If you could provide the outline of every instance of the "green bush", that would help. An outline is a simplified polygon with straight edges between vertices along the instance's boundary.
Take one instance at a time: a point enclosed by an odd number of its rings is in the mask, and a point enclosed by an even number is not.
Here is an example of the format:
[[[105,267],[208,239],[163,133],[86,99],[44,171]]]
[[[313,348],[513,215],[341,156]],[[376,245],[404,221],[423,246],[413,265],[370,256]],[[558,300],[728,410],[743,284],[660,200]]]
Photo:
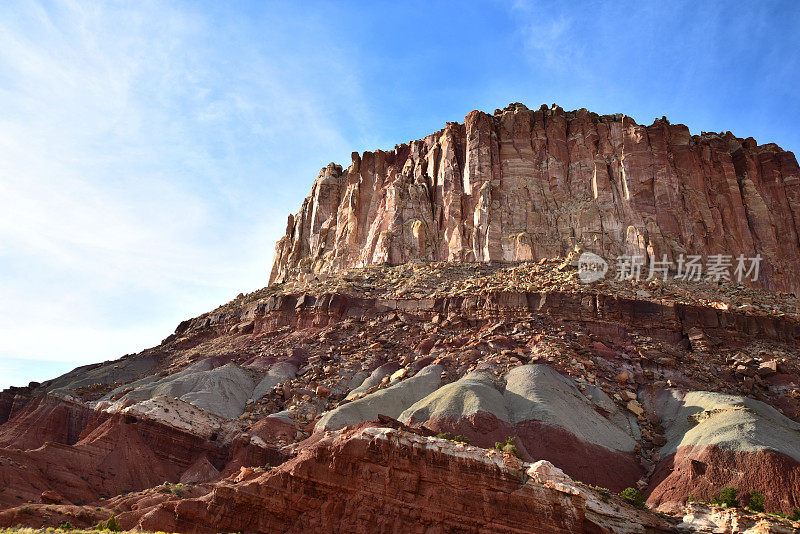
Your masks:
[[[66,522],[61,523],[58,528],[60,530],[73,530],[74,527],[72,526],[70,522],[66,521]]]
[[[178,497],[182,497],[186,491],[186,486],[179,482],[179,483],[173,485],[166,481],[161,485],[157,487],[157,491],[164,493],[170,493]]]
[[[789,518],[792,520],[796,521],[800,521],[800,509],[794,509],[792,514]]]
[[[105,531],[120,532],[123,530],[121,526],[117,521],[114,514],[105,522],[101,521],[95,526],[95,530]]]
[[[120,532],[123,530],[121,526],[117,521],[114,514],[107,520],[106,525],[107,530],[114,532]]]
[[[626,501],[630,504],[638,508],[643,508],[645,501],[644,497],[640,490],[632,487],[629,487],[620,492],[620,496]]]
[[[495,442],[494,449],[502,452],[514,454],[515,456],[520,457],[514,444],[515,437],[509,436],[505,442]]]
[[[508,437],[505,442],[495,442],[494,445],[494,449],[500,451],[502,451],[503,447],[507,444],[513,444],[514,438],[512,437]]]
[[[469,444],[470,442],[468,438],[462,435],[457,435],[452,438],[449,432],[444,432],[436,434],[436,438],[448,440],[456,442],[465,444]]]
[[[764,503],[765,499],[764,496],[755,490],[751,490],[749,493],[749,502],[747,506],[748,509],[754,512],[764,512]]]
[[[713,499],[713,504],[732,508],[736,508],[740,506],[738,498],[739,489],[729,487],[723,487],[718,496]]]

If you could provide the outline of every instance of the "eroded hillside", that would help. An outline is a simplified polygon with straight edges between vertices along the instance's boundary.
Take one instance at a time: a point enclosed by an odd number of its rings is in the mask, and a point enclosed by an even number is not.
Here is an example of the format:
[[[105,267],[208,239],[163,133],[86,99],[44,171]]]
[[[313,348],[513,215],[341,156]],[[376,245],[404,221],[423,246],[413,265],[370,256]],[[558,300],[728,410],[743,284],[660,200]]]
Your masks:
[[[186,532],[705,532],[795,532],[800,526],[789,519],[800,506],[800,305],[796,292],[797,252],[797,165],[792,154],[728,134],[693,136],[663,120],[644,128],[617,117],[513,105],[490,116],[476,112],[435,135],[388,153],[366,153],[347,170],[329,166],[279,246],[271,285],[181,324],[159,346],[115,360],[82,367],[49,381],[0,392],[0,526],[91,526],[114,515],[124,528]],[[632,251],[649,260],[666,253],[670,263],[686,254],[753,255],[763,260],[763,279],[728,276],[628,276],[613,269],[587,281],[584,252],[612,256]],[[735,488],[743,508],[712,506],[724,488]]]

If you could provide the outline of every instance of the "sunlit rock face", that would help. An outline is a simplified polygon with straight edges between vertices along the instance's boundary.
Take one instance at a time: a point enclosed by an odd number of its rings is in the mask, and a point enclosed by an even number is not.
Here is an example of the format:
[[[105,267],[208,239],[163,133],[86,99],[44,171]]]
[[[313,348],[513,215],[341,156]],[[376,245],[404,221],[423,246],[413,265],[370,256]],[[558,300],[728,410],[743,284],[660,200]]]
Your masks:
[[[242,469],[238,475],[213,486],[205,496],[181,502],[154,503],[142,500],[120,516],[122,523],[144,530],[164,528],[170,531],[201,533],[239,531],[262,532],[430,532],[566,534],[571,533],[660,533],[677,532],[669,521],[651,512],[636,509],[617,497],[612,498],[574,481],[547,461],[525,464],[515,456],[367,424],[368,427],[330,433],[275,470]]]
[[[277,246],[270,282],[374,264],[399,264],[411,261],[513,262],[565,256],[577,246],[611,259],[626,254],[675,262],[681,255],[762,257],[758,283],[768,289],[798,291],[800,284],[793,268],[800,259],[800,171],[794,155],[773,144],[758,145],[753,138],[741,139],[730,133],[692,136],[686,126],[670,124],[664,117],[647,127],[622,114],[601,116],[583,109],[567,112],[557,106],[532,111],[519,103],[490,115],[476,110],[467,115],[463,124],[450,122],[443,130],[390,151],[354,153],[349,168],[331,164],[322,169],[300,211],[289,218],[286,233]]]

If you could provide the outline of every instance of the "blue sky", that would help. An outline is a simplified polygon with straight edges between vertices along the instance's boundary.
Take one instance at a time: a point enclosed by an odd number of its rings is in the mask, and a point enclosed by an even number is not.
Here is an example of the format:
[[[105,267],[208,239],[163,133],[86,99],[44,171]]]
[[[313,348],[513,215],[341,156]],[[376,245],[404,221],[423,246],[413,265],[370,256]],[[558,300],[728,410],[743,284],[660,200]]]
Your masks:
[[[287,213],[297,211],[320,167],[331,161],[348,164],[350,152],[388,147],[426,135],[478,108],[489,112],[517,100],[533,107],[554,102],[569,110],[584,107],[599,113],[625,113],[646,124],[663,115],[689,126],[693,133],[728,130],[798,152],[800,144],[800,5],[795,2],[586,2],[163,2],[159,1],[101,2],[7,0],[0,9],[0,388],[49,378],[81,364],[111,359],[157,344],[181,321],[266,284],[275,242],[284,229]]]

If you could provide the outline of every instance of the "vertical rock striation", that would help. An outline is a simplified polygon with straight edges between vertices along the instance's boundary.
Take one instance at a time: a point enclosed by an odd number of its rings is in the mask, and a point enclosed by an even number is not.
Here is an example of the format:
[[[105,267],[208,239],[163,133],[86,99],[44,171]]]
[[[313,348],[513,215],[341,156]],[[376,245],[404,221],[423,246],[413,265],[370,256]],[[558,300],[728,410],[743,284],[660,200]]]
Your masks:
[[[759,282],[767,290],[800,291],[796,270],[800,260],[800,170],[794,155],[773,144],[758,145],[753,138],[741,139],[730,133],[692,136],[686,126],[670,124],[665,117],[646,127],[621,114],[601,116],[583,109],[568,112],[556,106],[533,111],[518,103],[490,115],[476,110],[467,115],[463,124],[449,122],[443,130],[390,151],[355,153],[347,170],[333,163],[322,169],[300,211],[289,218],[285,236],[278,242],[270,282],[375,264],[398,264],[410,261],[512,262],[564,256],[577,246],[611,259],[623,254],[639,254],[646,258],[676,260],[680,254],[708,257],[717,254],[762,258]]]

